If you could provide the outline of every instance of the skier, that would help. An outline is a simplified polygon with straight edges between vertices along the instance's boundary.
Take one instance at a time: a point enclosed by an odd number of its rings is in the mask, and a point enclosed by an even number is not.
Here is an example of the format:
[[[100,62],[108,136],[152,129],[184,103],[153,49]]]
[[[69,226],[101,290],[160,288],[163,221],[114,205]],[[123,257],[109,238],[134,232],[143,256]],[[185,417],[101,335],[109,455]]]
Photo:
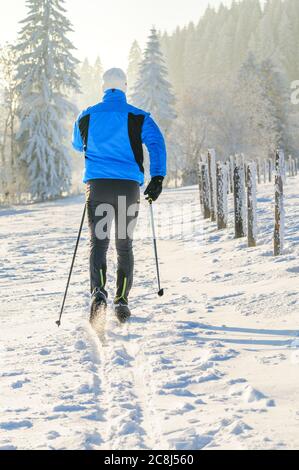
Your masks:
[[[123,323],[131,316],[128,302],[129,294],[132,287],[134,263],[133,252],[133,233],[137,221],[140,199],[140,186],[144,185],[143,150],[142,144],[145,144],[149,152],[151,180],[144,193],[150,202],[158,200],[163,188],[163,181],[166,174],[166,151],[164,139],[157,125],[148,113],[127,103],[126,95],[127,87],[127,77],[121,69],[112,68],[103,75],[103,86],[104,96],[102,102],[88,108],[80,114],[74,126],[72,143],[75,150],[85,153],[85,167],[84,182],[87,186],[86,195],[90,240],[91,318],[102,306],[107,307],[107,293],[106,289],[107,269],[106,257],[109,245],[112,222],[115,218],[115,240],[118,260],[116,294],[114,300],[114,307],[117,318]]]

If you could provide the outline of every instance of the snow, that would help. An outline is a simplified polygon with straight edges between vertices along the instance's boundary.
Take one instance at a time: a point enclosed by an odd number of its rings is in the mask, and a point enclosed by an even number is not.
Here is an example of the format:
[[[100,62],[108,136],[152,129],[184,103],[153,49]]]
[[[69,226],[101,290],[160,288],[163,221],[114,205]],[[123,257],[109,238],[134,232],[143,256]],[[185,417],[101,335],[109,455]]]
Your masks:
[[[147,206],[143,202],[136,243],[136,273],[131,305],[134,316],[128,325],[120,326],[109,307],[108,317],[99,319],[96,332],[89,326],[88,233],[85,226],[61,329],[55,326],[82,212],[83,196],[42,204],[0,210],[1,230],[0,234],[1,332],[1,373],[0,449],[295,449],[299,446],[298,424],[299,408],[298,385],[299,331],[298,254],[299,208],[298,177],[288,178],[285,187],[285,248],[283,256],[273,257],[272,246],[274,202],[274,184],[258,186],[258,247],[247,249],[245,239],[234,240],[233,201],[229,195],[229,229],[218,232],[215,224],[202,219],[197,186],[165,191],[155,208],[162,276],[165,298],[156,296],[155,269],[150,231],[140,241],[139,236],[149,226]],[[111,299],[115,282],[115,254],[113,249],[110,253],[108,281]],[[183,236],[181,229],[182,216],[185,224]]]

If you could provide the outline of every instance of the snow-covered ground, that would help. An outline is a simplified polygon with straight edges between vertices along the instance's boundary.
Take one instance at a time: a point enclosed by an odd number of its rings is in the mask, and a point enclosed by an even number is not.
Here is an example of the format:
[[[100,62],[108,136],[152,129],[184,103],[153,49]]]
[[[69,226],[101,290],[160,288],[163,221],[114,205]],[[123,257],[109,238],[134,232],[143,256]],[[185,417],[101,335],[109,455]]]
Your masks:
[[[97,334],[89,325],[88,234],[85,229],[77,260],[62,327],[58,330],[56,324],[83,205],[83,197],[39,205],[0,210],[1,366],[0,449],[290,449],[299,448],[299,291],[299,178],[289,178],[286,187],[286,237],[285,254],[277,258],[272,257],[273,211],[273,184],[258,187],[258,248],[246,249],[246,240],[234,240],[231,213],[229,230],[218,233],[214,224],[201,220],[197,187],[166,191],[155,209],[164,213],[165,220],[160,219],[159,251],[165,298],[157,298],[151,237],[136,240],[136,274],[132,300],[133,317],[129,325],[119,326],[110,308],[107,317],[99,322]],[[111,249],[109,268],[109,292],[113,296],[115,256]],[[143,204],[139,226],[144,230],[148,220],[147,206]]]

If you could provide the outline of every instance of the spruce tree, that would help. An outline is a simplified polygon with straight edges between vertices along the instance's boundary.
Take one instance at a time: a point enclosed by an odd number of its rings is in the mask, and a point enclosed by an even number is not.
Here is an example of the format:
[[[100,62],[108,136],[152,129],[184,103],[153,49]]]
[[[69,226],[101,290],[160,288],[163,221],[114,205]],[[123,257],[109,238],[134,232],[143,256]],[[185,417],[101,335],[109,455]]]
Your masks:
[[[236,25],[235,38],[233,46],[233,63],[238,70],[239,67],[246,59],[248,52],[249,45],[252,38],[255,33],[262,16],[261,6],[259,0],[243,0],[243,2],[238,5],[239,12],[238,21]]]
[[[99,101],[101,97],[102,91],[102,80],[103,72],[104,72],[101,60],[99,56],[97,56],[93,69],[93,77],[92,75],[93,83],[93,89],[95,102]]]
[[[128,92],[129,98],[134,91],[134,89],[135,85],[138,79],[139,73],[139,68],[142,61],[142,52],[140,47],[137,41],[135,40],[132,45],[130,50],[129,57],[129,63],[127,72],[128,82]]]
[[[295,152],[293,136],[298,133],[298,126],[294,128],[292,121],[292,112],[296,111],[293,110],[289,98],[289,92],[288,81],[286,77],[269,58],[261,63],[259,68],[260,72],[259,74],[264,92],[264,96],[267,100],[269,104],[269,113],[273,122],[272,126],[275,136],[274,146],[272,148],[272,154],[278,148],[283,149],[287,154]]]
[[[82,106],[85,108],[89,105],[89,106],[93,105],[97,103],[101,100],[103,92],[102,87],[102,83],[103,69],[101,60],[98,55],[94,63],[91,67],[91,71],[89,76],[86,80],[87,89],[84,91],[89,94],[89,101]]]
[[[93,74],[93,68],[90,63],[88,58],[85,58],[78,68],[77,71],[79,77],[81,93],[78,97],[78,106],[81,110],[93,104],[93,97],[90,88],[91,78]]]
[[[283,12],[281,16],[277,32],[278,42],[278,56],[282,69],[286,71],[288,76],[291,81],[298,79],[299,73],[298,62],[299,58],[298,45],[298,41],[299,29],[297,25],[299,12],[299,7],[297,13],[291,9],[291,5],[283,4]]]
[[[166,136],[170,130],[171,124],[175,117],[174,105],[175,101],[170,84],[167,79],[167,71],[160,47],[160,41],[156,29],[153,28],[149,37],[143,60],[140,66],[140,73],[132,98],[133,104],[151,112]]]
[[[176,98],[180,97],[184,95],[185,85],[185,69],[184,65],[186,45],[186,37],[188,29],[186,27],[181,30],[178,26],[174,33],[170,36],[165,32],[161,38],[161,45],[162,51],[165,57],[166,64],[169,74],[169,78],[172,85],[174,89]]]
[[[242,134],[239,135],[239,151],[243,152],[251,156],[258,154],[262,157],[266,158],[270,149],[275,148],[275,143],[277,139],[274,123],[273,110],[264,86],[264,82],[261,78],[261,70],[253,53],[249,53],[248,57],[240,69],[236,85],[234,101],[237,114],[242,122]]]
[[[100,101],[102,94],[102,81],[103,69],[101,61],[99,57],[97,57],[93,66],[86,57],[78,69],[78,72],[80,79],[81,94],[77,98],[78,105],[81,110],[93,105]]]
[[[17,137],[20,148],[18,159],[25,163],[27,175],[27,189],[33,200],[43,200],[58,197],[69,190],[71,179],[71,169],[69,151],[66,145],[66,122],[70,112],[76,112],[73,105],[68,101],[68,93],[78,89],[78,78],[74,70],[78,62],[72,55],[73,46],[67,36],[72,30],[70,22],[65,15],[66,11],[63,7],[64,0],[27,0],[28,16],[21,22],[23,26],[16,47],[19,54],[17,74],[19,101],[18,112],[20,127]]]

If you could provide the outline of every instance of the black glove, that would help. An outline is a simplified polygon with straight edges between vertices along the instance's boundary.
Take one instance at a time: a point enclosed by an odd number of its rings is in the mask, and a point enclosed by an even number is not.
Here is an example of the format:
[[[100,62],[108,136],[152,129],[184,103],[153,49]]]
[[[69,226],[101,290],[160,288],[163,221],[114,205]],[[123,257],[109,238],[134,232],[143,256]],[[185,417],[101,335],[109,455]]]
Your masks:
[[[144,193],[144,195],[147,195],[147,200],[152,201],[156,201],[160,195],[162,191],[163,187],[163,183],[164,177],[162,176],[153,176],[149,184]]]

